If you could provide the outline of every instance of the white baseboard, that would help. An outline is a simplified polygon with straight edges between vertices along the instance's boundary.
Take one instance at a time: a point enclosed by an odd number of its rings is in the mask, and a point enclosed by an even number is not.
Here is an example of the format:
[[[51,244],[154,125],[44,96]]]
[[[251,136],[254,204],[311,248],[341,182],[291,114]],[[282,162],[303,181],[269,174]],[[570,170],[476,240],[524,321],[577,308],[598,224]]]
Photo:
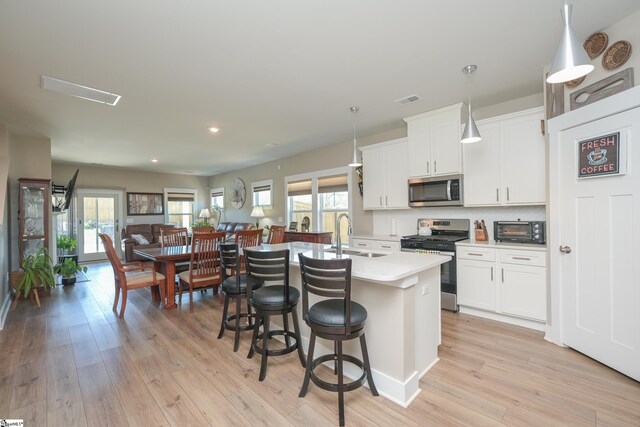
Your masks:
[[[546,324],[545,323],[501,314],[477,309],[469,307],[460,306],[460,313],[472,315],[506,323],[531,329],[543,332],[545,331]]]
[[[8,315],[8,314],[12,299],[11,294],[12,294],[11,289],[7,294],[0,308],[0,330],[4,329],[5,322]]]

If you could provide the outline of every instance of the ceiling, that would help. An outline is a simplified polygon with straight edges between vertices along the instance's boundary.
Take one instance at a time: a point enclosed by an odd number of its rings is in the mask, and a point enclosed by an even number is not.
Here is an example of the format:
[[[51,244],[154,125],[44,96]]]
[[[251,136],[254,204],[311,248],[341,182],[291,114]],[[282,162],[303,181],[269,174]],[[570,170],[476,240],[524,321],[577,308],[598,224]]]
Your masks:
[[[112,166],[208,176],[349,140],[352,132],[351,105],[360,106],[357,121],[358,135],[369,135],[403,126],[401,118],[465,100],[470,86],[460,69],[467,64],[479,65],[470,82],[475,108],[542,92],[542,68],[551,61],[560,37],[562,1],[518,0],[405,0],[401,1],[341,0],[197,0],[186,2],[159,0],[111,0],[107,2],[60,0],[0,0],[0,122],[7,124],[13,133],[51,137],[52,157],[55,162],[97,163]],[[638,0],[574,0],[573,27],[580,39],[607,27],[640,8]],[[114,107],[65,96],[40,88],[41,74],[122,95],[121,101]],[[418,93],[424,100],[401,107],[394,100]],[[212,135],[206,128],[218,126],[221,132]]]

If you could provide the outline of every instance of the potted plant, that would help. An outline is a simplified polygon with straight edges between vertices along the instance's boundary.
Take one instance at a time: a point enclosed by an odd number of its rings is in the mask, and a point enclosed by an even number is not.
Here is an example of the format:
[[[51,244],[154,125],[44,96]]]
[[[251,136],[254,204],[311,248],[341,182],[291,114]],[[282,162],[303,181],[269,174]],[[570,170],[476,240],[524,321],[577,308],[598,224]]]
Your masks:
[[[77,247],[77,241],[69,236],[65,235],[61,235],[57,237],[58,258],[61,263],[66,258],[72,258],[77,265],[78,260],[78,256],[74,252]]]
[[[25,298],[27,298],[31,292],[41,287],[50,288],[55,288],[55,281],[52,264],[52,260],[46,248],[40,248],[34,253],[30,253],[24,257],[20,267],[22,271],[12,272],[10,281],[16,292],[16,300],[13,306],[14,310],[20,292],[22,291]],[[37,300],[38,304],[39,307],[39,300]]]
[[[71,285],[75,284],[76,280],[76,274],[79,272],[87,272],[87,266],[80,266],[71,258],[66,258],[62,261],[55,265],[53,269],[56,274],[62,276],[62,285]]]

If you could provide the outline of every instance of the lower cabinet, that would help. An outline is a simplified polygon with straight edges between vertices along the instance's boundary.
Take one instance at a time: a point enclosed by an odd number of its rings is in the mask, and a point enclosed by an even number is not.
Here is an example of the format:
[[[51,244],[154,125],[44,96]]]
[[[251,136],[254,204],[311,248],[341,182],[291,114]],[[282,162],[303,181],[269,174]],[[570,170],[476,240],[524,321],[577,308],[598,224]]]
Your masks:
[[[400,251],[400,242],[396,241],[379,240],[358,238],[351,238],[351,246],[355,249],[379,250],[388,251]]]
[[[523,249],[488,247],[458,246],[457,257],[458,289],[458,300],[460,305],[481,310],[538,321],[545,322],[547,313],[546,306],[546,251],[534,251]]]

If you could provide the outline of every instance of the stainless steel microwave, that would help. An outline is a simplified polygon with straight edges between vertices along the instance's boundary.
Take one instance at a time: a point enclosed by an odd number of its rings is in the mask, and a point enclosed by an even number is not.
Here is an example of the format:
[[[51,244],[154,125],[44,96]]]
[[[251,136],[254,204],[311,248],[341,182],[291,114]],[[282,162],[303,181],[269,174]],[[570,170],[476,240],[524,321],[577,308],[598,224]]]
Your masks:
[[[459,206],[463,205],[463,175],[449,175],[429,178],[413,178],[408,180],[409,194],[409,207],[415,207],[446,206]]]

